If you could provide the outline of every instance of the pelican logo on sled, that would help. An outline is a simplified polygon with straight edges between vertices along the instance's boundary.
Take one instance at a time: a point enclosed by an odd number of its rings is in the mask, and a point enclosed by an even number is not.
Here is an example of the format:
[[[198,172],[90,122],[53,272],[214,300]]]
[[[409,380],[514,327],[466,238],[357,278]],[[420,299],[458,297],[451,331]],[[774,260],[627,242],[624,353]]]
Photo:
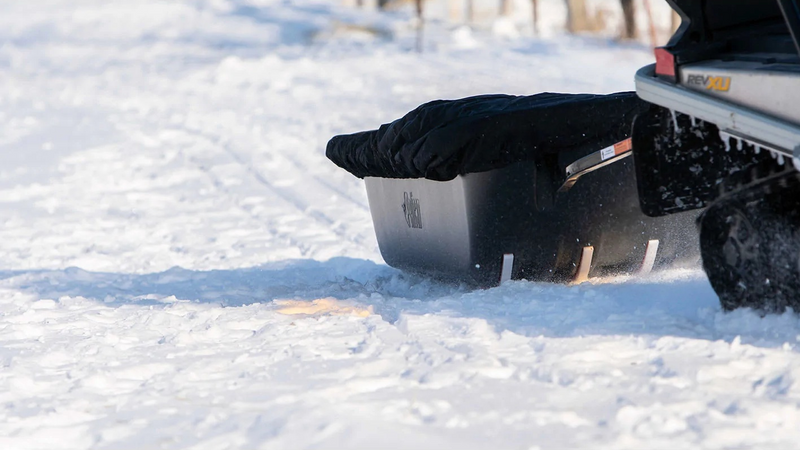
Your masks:
[[[731,81],[730,77],[694,75],[689,75],[687,79],[687,84],[701,86],[705,87],[708,90],[714,90],[724,92],[729,91]]]
[[[402,207],[408,227],[413,228],[422,229],[422,222],[420,204],[418,199],[413,198],[413,193],[409,192],[404,192],[404,200]]]

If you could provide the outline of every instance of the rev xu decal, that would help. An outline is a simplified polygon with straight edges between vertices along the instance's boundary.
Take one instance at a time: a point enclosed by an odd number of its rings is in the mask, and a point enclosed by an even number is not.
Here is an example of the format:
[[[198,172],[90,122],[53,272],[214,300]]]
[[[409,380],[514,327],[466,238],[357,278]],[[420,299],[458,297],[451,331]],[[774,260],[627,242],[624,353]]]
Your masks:
[[[687,84],[691,85],[704,87],[708,90],[713,90],[722,92],[726,92],[730,90],[731,77],[698,75],[688,75]]]

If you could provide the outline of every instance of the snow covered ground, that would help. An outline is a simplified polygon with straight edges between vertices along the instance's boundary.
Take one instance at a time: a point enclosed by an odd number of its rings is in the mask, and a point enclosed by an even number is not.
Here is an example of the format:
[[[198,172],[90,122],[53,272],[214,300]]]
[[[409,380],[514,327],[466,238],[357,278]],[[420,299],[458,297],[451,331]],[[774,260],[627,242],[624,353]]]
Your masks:
[[[653,59],[646,48],[589,38],[512,36],[507,22],[492,33],[429,23],[424,54],[414,53],[414,33],[405,11],[379,15],[320,0],[187,0],[183,1],[23,0],[0,3],[0,448],[5,449],[238,449],[361,448],[546,449],[799,448],[800,424],[800,320],[793,314],[763,317],[748,311],[723,314],[702,273],[684,272],[599,285],[559,286],[518,281],[476,292],[397,272],[381,263],[362,183],[325,160],[324,145],[331,135],[376,127],[429,100],[484,93],[603,92],[631,89],[634,70]]]

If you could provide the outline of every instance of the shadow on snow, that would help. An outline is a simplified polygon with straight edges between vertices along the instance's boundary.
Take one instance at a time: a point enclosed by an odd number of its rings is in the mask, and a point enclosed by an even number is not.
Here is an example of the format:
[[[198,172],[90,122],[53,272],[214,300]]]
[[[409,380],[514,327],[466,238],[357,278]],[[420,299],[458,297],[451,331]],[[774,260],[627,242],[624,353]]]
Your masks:
[[[313,300],[326,297],[354,301],[363,306],[369,306],[386,321],[393,323],[402,316],[432,314],[447,318],[485,320],[499,332],[506,330],[529,336],[567,337],[601,335],[677,336],[709,340],[731,341],[737,336],[749,344],[772,347],[795,341],[800,331],[800,319],[793,313],[763,317],[749,310],[721,313],[715,294],[705,279],[696,275],[671,281],[655,278],[604,284],[588,284],[569,286],[523,281],[514,281],[492,289],[471,290],[463,286],[440,283],[420,276],[406,274],[370,261],[350,258],[335,258],[328,261],[298,260],[270,263],[258,267],[228,270],[195,271],[178,268],[151,274],[126,274],[91,272],[76,268],[62,270],[0,271],[0,287],[28,293],[40,298],[82,297],[103,302],[110,307],[126,305],[164,305],[173,296],[179,299],[232,307],[256,303],[267,304],[277,299]]]

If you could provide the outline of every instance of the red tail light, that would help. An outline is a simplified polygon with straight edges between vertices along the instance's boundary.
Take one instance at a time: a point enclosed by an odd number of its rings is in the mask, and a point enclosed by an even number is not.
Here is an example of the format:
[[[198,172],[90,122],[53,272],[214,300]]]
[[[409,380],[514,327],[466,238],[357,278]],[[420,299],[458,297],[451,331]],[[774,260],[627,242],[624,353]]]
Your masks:
[[[676,78],[676,72],[674,55],[670,53],[668,49],[664,47],[659,47],[654,50],[656,61],[656,74],[662,76],[670,78],[673,82]]]

